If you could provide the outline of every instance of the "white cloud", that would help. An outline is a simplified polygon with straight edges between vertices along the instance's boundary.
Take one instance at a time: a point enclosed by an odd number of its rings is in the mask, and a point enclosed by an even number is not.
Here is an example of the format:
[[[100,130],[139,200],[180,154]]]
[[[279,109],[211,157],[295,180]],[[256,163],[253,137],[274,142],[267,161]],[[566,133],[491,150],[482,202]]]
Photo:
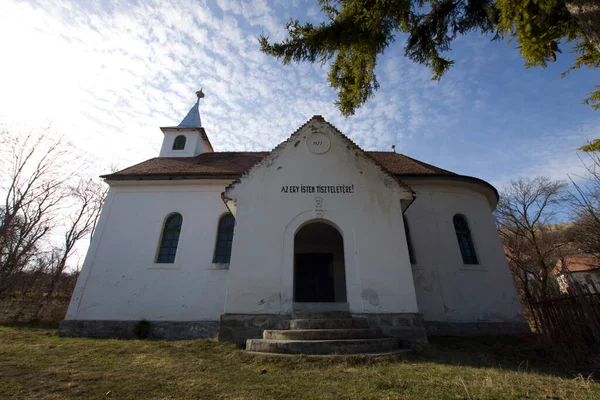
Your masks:
[[[201,105],[202,120],[216,150],[266,150],[274,147],[314,114],[322,115],[366,149],[389,150],[394,143],[399,151],[414,151],[428,161],[449,168],[466,159],[472,159],[458,172],[479,175],[481,168],[475,167],[487,154],[456,155],[458,143],[490,140],[480,126],[468,128],[469,122],[478,118],[493,120],[488,127],[493,131],[509,110],[498,107],[487,81],[479,74],[498,58],[496,51],[486,54],[485,39],[465,43],[473,58],[464,58],[440,83],[431,81],[431,71],[402,57],[401,46],[391,47],[376,69],[382,88],[352,117],[343,119],[333,104],[336,95],[327,82],[327,67],[307,64],[284,66],[260,52],[257,38],[262,31],[281,39],[285,22],[291,14],[305,21],[316,13],[309,1],[279,2],[277,11],[264,0],[206,2],[185,0],[95,3],[71,1],[32,1],[28,3],[6,0],[0,3],[0,36],[13,39],[0,41],[0,51],[11,61],[0,64],[0,116],[6,124],[36,128],[50,122],[97,162],[99,174],[112,164],[126,166],[157,155],[162,136],[158,127],[177,124],[195,101],[194,92],[203,86],[206,96]],[[522,168],[542,168],[539,163],[524,163],[521,152],[519,164]],[[508,158],[497,156],[500,163]]]
[[[258,36],[263,32],[276,41],[285,38],[284,24],[291,16],[303,21],[324,19],[313,0],[242,1],[170,0],[87,2],[60,0],[5,1],[0,1],[0,52],[4,57],[0,67],[0,120],[3,126],[20,131],[35,130],[52,124],[53,131],[65,135],[90,162],[88,173],[95,175],[108,172],[110,165],[127,166],[157,156],[163,135],[158,127],[176,125],[195,102],[194,92],[202,86],[207,97],[201,103],[202,121],[216,151],[271,150],[313,115],[320,114],[365,149],[390,150],[392,145],[408,154],[456,172],[487,178],[497,186],[517,176],[542,174],[559,179],[580,171],[575,149],[584,141],[583,136],[557,129],[553,135],[544,134],[542,122],[528,118],[527,111],[512,105],[522,94],[515,72],[521,65],[505,67],[498,76],[488,72],[492,65],[503,60],[496,49],[489,53],[484,40],[462,41],[469,52],[441,82],[432,82],[430,70],[403,58],[401,45],[390,48],[376,70],[382,88],[352,118],[342,118],[333,103],[337,96],[327,83],[328,66],[305,64],[285,66],[259,52]],[[600,137],[597,116],[564,123],[570,127],[588,123],[582,128],[589,137]],[[498,100],[499,88],[489,84],[496,78],[511,85],[512,95]],[[523,129],[506,134],[518,124],[540,132],[530,137],[522,136]],[[548,119],[557,113],[568,112],[549,108]],[[507,135],[505,139],[495,140],[493,135]]]

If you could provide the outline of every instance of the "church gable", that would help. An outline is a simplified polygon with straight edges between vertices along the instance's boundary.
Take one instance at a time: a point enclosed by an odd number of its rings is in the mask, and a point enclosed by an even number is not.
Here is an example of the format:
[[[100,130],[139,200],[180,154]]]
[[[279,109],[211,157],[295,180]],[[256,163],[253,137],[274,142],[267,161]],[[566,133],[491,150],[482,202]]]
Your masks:
[[[319,116],[313,116],[310,120],[274,149],[240,178],[227,187],[223,195],[223,199],[230,210],[235,214],[237,201],[241,190],[248,185],[251,191],[258,188],[257,182],[270,182],[277,187],[271,187],[270,192],[277,191],[282,195],[288,194],[337,195],[350,195],[359,190],[360,182],[379,182],[387,189],[393,191],[402,202],[403,210],[414,198],[412,190],[397,177],[393,175],[373,157],[364,151],[336,128]],[[361,187],[362,192],[369,191],[369,188]],[[375,195],[374,191],[369,195]]]

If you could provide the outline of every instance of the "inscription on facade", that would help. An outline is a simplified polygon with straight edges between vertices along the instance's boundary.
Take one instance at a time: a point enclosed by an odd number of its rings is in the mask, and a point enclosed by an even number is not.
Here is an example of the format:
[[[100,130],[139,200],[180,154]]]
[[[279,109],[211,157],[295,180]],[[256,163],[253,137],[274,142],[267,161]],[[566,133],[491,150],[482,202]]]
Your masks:
[[[323,154],[327,152],[331,147],[331,143],[328,137],[320,133],[316,133],[308,137],[306,141],[306,145],[309,151],[315,154]]]
[[[324,214],[323,205],[323,198],[321,197],[315,197],[315,216],[318,218],[323,218]]]
[[[297,194],[308,193],[331,194],[350,194],[354,193],[354,183],[349,185],[286,185],[282,186],[280,193]]]

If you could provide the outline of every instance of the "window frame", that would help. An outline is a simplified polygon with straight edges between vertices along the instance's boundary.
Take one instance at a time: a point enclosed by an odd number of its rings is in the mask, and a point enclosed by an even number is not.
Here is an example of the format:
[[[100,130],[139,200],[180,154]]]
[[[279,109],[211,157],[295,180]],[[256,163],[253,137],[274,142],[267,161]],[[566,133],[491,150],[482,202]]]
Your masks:
[[[172,147],[172,150],[179,151],[185,150],[185,148],[187,141],[187,137],[184,135],[179,135],[175,137]],[[178,144],[178,140],[181,139],[182,139],[182,146],[180,149],[178,145],[179,144],[181,143],[181,140]]]
[[[465,215],[457,213],[452,217],[453,226],[462,260],[464,265],[471,266],[476,266],[480,265],[479,259],[472,236],[472,232],[470,226],[469,221]],[[461,235],[466,236],[467,244],[470,250],[470,254],[464,254],[468,249],[464,248],[465,241],[461,241]],[[464,221],[465,227],[464,229],[458,229],[461,227],[457,227],[457,219]]]
[[[233,241],[233,237],[235,233],[235,218],[231,212],[225,212],[218,217],[217,224],[216,235],[212,263],[217,264],[229,265],[231,258],[232,247]],[[229,253],[226,258],[227,261],[222,261],[219,259],[220,255],[218,255],[219,244],[221,243],[220,237],[221,231],[221,221],[229,215],[233,220],[233,225],[231,229],[231,240],[227,239],[226,242],[230,242]]]
[[[154,263],[163,265],[168,264],[172,265],[176,263],[177,258],[179,243],[181,238],[181,234],[183,227],[183,217],[181,213],[177,212],[172,212],[166,216],[163,222],[162,227],[155,258]],[[177,244],[174,252],[172,261],[161,261],[162,251],[164,244],[166,231],[167,233],[168,224],[173,218],[178,216],[181,220],[179,226],[177,239]],[[170,238],[171,242],[174,240]],[[173,247],[171,246],[169,250]]]

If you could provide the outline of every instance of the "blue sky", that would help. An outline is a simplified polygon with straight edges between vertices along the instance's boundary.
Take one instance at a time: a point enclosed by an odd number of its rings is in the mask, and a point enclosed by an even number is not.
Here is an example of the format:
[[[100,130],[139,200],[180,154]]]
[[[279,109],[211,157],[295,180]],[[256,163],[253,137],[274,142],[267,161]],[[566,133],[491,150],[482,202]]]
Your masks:
[[[402,57],[404,41],[401,34],[379,61],[376,73],[382,88],[354,116],[344,119],[333,105],[336,95],[326,82],[327,67],[307,64],[284,66],[259,52],[258,37],[262,31],[276,40],[285,38],[284,23],[291,17],[314,22],[322,19],[316,0],[276,1],[177,0],[111,1],[1,1],[0,8],[0,54],[4,55],[0,70],[0,124],[17,131],[36,130],[51,123],[53,132],[66,135],[90,161],[89,174],[106,173],[111,165],[125,167],[158,155],[162,137],[159,127],[177,124],[195,102],[194,92],[202,87],[206,95],[200,106],[204,126],[216,151],[238,150],[255,151],[272,149],[314,114],[322,115],[366,150],[389,150],[394,143],[398,152],[462,174],[477,176],[497,186],[519,176],[546,175],[559,180],[581,172],[576,150],[588,138],[600,137],[600,113],[579,103],[600,81],[598,71],[577,70],[564,79],[559,76],[572,62],[572,56],[564,52],[548,69],[526,69],[514,45],[473,34],[455,41],[451,54],[457,65],[440,82],[430,81],[431,71]]]

